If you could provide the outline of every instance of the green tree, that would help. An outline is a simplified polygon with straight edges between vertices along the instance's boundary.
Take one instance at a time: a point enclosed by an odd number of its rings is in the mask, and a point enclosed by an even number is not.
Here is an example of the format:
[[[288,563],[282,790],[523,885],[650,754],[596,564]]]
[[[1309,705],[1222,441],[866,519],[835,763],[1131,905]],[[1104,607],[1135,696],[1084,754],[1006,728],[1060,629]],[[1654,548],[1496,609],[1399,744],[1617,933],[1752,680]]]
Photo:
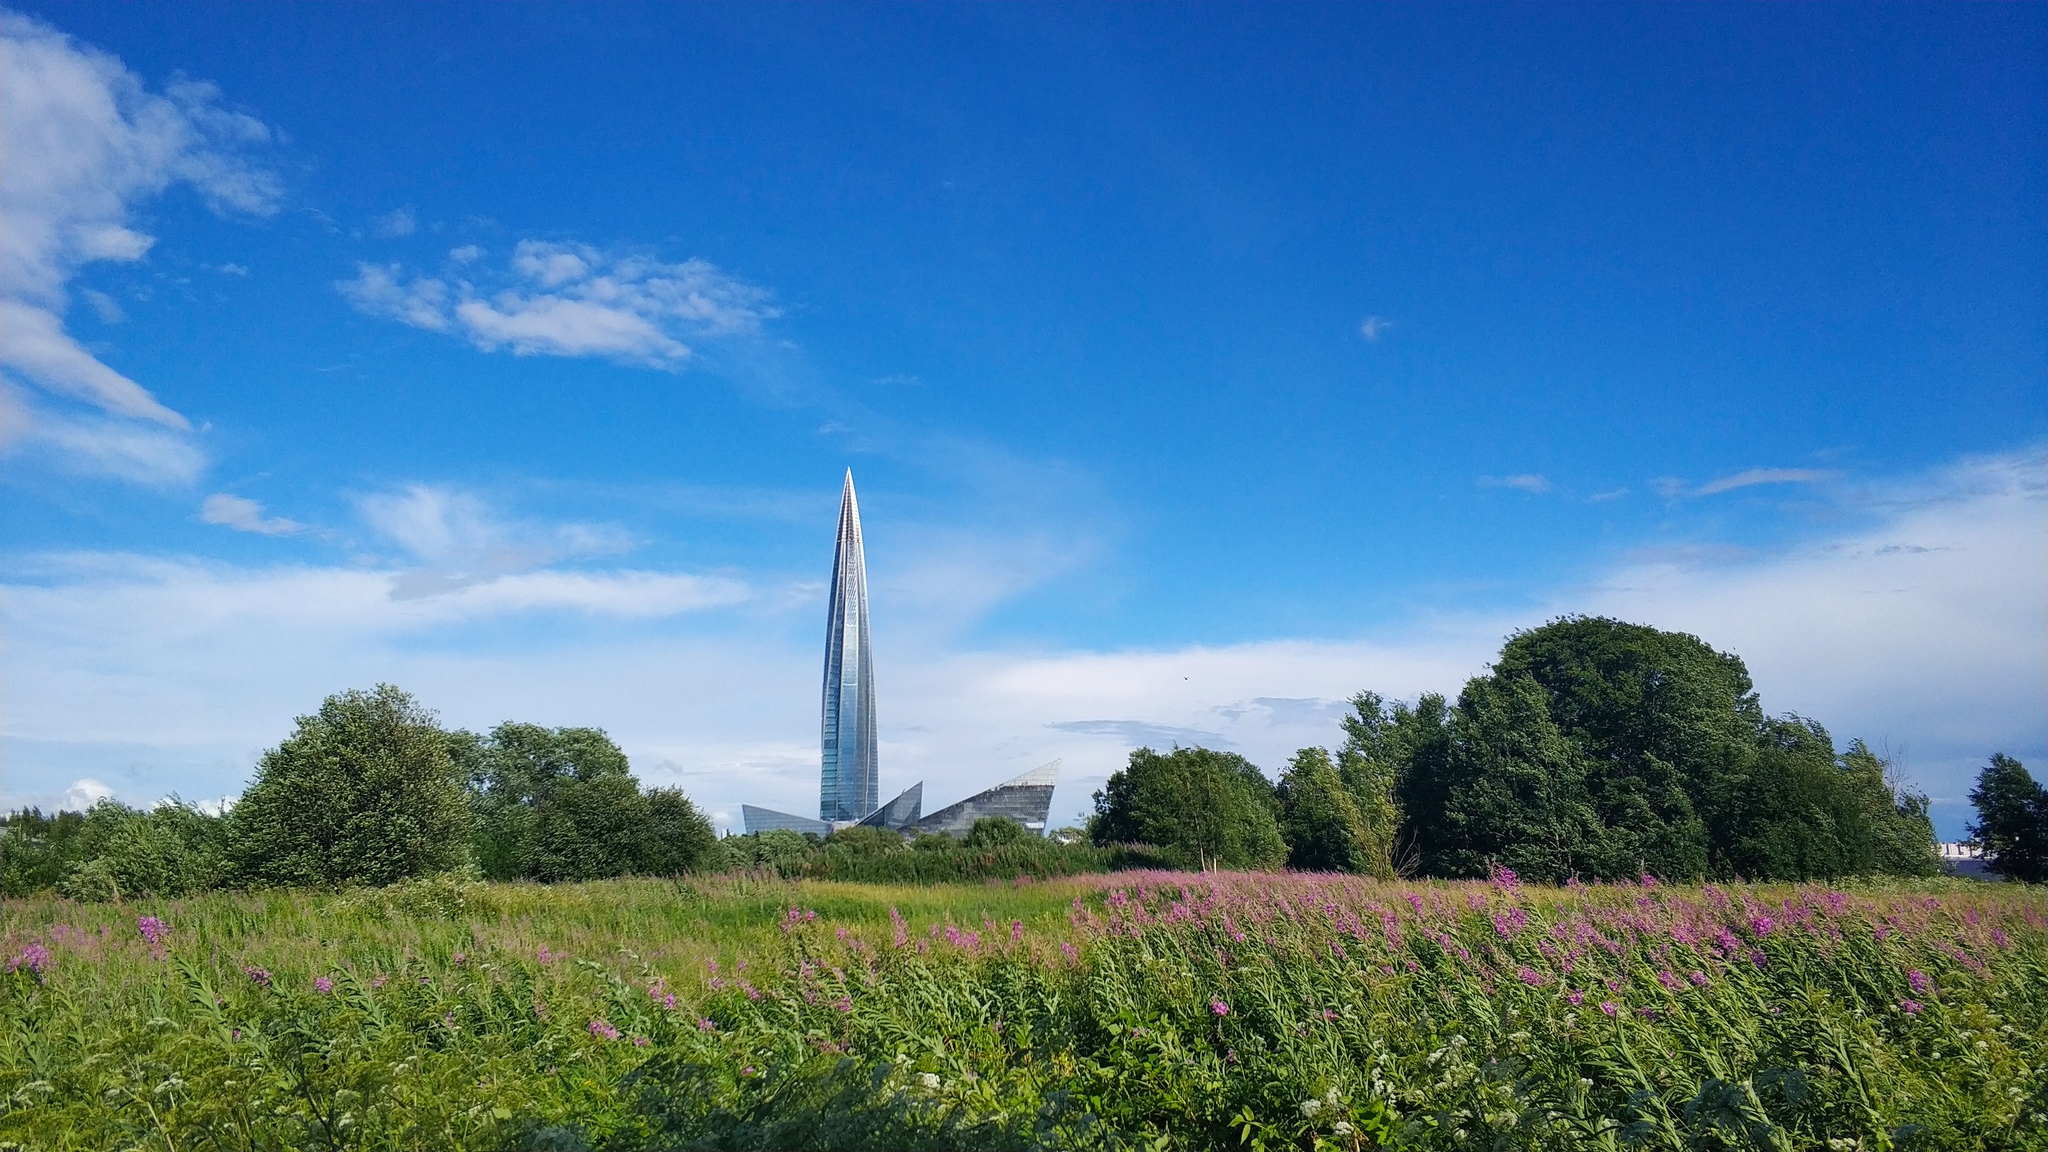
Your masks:
[[[147,811],[133,809],[112,800],[101,800],[88,812],[79,845],[80,857],[57,887],[66,895],[82,900],[115,900],[130,896],[178,897],[209,889],[220,881],[223,870],[223,820],[175,799]]]
[[[1280,828],[1288,850],[1287,863],[1292,869],[1312,871],[1363,872],[1372,870],[1371,838],[1357,804],[1326,750],[1312,747],[1299,750],[1283,773],[1277,789],[1281,809]]]
[[[966,841],[968,848],[980,850],[997,848],[1022,842],[1031,834],[1017,821],[1008,817],[994,816],[978,818],[970,828]]]
[[[1363,691],[1352,699],[1352,713],[1341,720],[1347,738],[1336,759],[1336,769],[1358,810],[1363,837],[1356,847],[1358,870],[1384,879],[1396,876],[1396,847],[1400,824],[1400,811],[1396,795],[1399,772],[1400,719],[1405,709],[1391,708],[1376,694]]]
[[[380,685],[371,692],[349,691],[329,697],[315,714],[298,718],[295,733],[262,757],[255,780],[229,815],[228,844],[234,876],[253,885],[379,885],[460,866],[465,860],[469,812],[446,737],[433,716],[397,687]]]
[[[87,821],[84,813],[61,810],[46,817],[37,807],[18,810],[0,821],[0,897],[26,896],[53,889],[83,857],[82,839]]]
[[[581,881],[616,877],[640,870],[654,852],[654,830],[652,807],[631,775],[600,774],[587,779],[571,777],[554,782],[536,805],[529,865],[529,877],[544,882]]]
[[[647,852],[638,869],[641,873],[658,876],[676,876],[691,872],[713,870],[719,858],[717,835],[709,820],[679,788],[652,789],[646,793],[652,827]]]
[[[1242,756],[1199,748],[1177,748],[1165,755],[1144,747],[1132,752],[1127,767],[1113,776],[1095,796],[1096,812],[1089,829],[1095,844],[1138,843],[1153,845],[1176,866],[1194,868],[1272,868],[1284,863],[1287,849],[1278,829],[1278,796],[1260,771]]]
[[[1981,772],[1969,797],[1978,814],[1976,822],[1969,827],[1970,838],[1983,848],[1988,868],[2014,880],[2038,884],[2048,880],[2048,790],[2035,780],[2021,762],[1998,752]]]

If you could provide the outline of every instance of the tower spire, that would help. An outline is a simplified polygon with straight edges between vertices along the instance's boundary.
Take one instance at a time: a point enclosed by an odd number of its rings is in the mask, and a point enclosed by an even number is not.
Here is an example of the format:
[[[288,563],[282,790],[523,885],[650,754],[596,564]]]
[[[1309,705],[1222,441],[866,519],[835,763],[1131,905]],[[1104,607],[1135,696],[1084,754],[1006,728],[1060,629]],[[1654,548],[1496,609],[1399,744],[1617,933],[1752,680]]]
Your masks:
[[[820,819],[828,821],[860,820],[877,809],[877,741],[865,571],[858,506],[850,467],[843,486],[828,617],[821,712],[822,757]]]

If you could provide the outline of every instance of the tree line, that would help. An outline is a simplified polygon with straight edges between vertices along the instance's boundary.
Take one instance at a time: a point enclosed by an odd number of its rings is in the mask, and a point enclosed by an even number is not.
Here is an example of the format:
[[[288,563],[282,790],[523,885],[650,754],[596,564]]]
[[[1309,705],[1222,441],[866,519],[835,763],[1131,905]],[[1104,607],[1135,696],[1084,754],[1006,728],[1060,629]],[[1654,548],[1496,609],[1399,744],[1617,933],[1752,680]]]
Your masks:
[[[1088,833],[1097,844],[1146,842],[1180,867],[1298,868],[1392,876],[1475,877],[1498,865],[1531,880],[1666,878],[1804,879],[1858,875],[1927,876],[1941,871],[1926,799],[1893,775],[1890,765],[1858,739],[1840,750],[1818,721],[1766,714],[1742,660],[1691,636],[1603,618],[1569,617],[1511,637],[1488,672],[1469,680],[1455,700],[1426,692],[1411,706],[1365,692],[1354,698],[1339,749],[1301,749],[1273,783],[1244,757],[1205,748],[1138,749],[1096,796]],[[2048,853],[2048,796],[2019,763],[2001,754],[1985,770],[1972,797],[1980,817],[1971,830],[1993,868],[2015,878],[2040,881]]]
[[[965,839],[854,828],[823,838],[784,831],[723,839],[680,789],[641,787],[623,751],[601,730],[507,722],[484,734],[446,729],[408,694],[390,685],[333,695],[260,760],[253,783],[224,815],[175,801],[145,811],[104,800],[85,813],[18,811],[0,829],[0,894],[56,890],[83,899],[181,895],[215,887],[382,885],[437,872],[548,882],[750,869],[821,878],[902,882],[1064,875],[1129,867],[1269,868],[1444,877],[1480,877],[1498,865],[1531,880],[1736,877],[1791,880],[1852,875],[1928,876],[1940,870],[1927,803],[1859,740],[1840,750],[1817,721],[1766,714],[1741,660],[1691,636],[1600,618],[1569,617],[1510,638],[1493,666],[1452,699],[1425,693],[1412,706],[1365,692],[1354,698],[1338,749],[1302,748],[1273,781],[1242,755],[1202,748],[1138,749],[1098,793],[1086,833],[1039,839],[1008,820],[981,821]],[[1971,830],[1993,868],[2019,880],[2048,880],[2048,794],[2016,759],[1995,755],[1970,795],[1979,815]]]

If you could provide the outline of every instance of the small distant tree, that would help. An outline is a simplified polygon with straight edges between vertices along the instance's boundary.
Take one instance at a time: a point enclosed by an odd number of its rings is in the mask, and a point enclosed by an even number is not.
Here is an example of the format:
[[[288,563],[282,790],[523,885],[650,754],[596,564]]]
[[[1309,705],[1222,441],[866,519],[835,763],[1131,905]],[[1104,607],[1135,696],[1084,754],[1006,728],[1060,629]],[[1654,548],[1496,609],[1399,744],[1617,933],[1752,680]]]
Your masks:
[[[60,811],[47,816],[38,808],[24,808],[6,816],[0,825],[0,896],[13,897],[25,896],[53,889],[82,858],[82,840],[87,822],[84,812]]]
[[[1369,836],[1358,807],[1325,749],[1312,747],[1299,750],[1281,777],[1277,791],[1281,806],[1280,828],[1288,849],[1288,865],[1297,870],[1353,872],[1368,871],[1370,862]]]
[[[2048,790],[2033,778],[2021,762],[1998,752],[1981,772],[1969,797],[1979,817],[1968,829],[1971,839],[1983,849],[1988,868],[2013,880],[2035,883],[2048,882]]]
[[[1244,756],[1198,748],[1177,748],[1165,755],[1144,747],[1132,752],[1126,768],[1112,776],[1095,798],[1096,812],[1090,823],[1090,835],[1096,844],[1139,843],[1153,845],[1174,865],[1185,868],[1276,868],[1284,863],[1288,852],[1277,822],[1279,802],[1272,785]]]
[[[315,714],[298,718],[295,733],[262,757],[254,781],[229,816],[228,841],[234,876],[253,885],[378,885],[458,867],[466,858],[469,812],[446,737],[431,714],[404,691],[387,684],[368,692],[352,691],[330,696]]]
[[[1029,831],[1016,821],[1007,817],[995,816],[976,819],[970,829],[966,841],[968,848],[986,850],[1022,842],[1030,836]]]

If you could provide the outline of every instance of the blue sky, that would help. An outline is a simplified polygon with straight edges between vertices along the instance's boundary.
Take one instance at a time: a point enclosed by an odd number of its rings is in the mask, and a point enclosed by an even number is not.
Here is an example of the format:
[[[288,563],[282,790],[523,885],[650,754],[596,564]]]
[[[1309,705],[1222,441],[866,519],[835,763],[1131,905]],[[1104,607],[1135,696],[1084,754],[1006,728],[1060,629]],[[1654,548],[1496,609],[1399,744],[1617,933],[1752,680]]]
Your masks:
[[[2047,758],[2048,82],[2040,68],[2048,11],[2037,7],[154,6],[14,4],[6,24],[0,556],[9,657],[0,693],[0,786],[13,801],[223,795],[325,692],[391,679],[469,727],[512,718],[606,726],[650,781],[681,784],[719,813],[745,799],[804,811],[815,793],[817,661],[840,471],[854,469],[869,537],[886,792],[923,777],[934,802],[1061,755],[1069,814],[1136,743],[1213,742],[1275,767],[1293,746],[1330,741],[1346,694],[1454,691],[1512,632],[1564,611],[1600,611],[1693,631],[1748,658],[1767,705],[1891,747],[1954,835],[1972,767],[1995,749]]]

